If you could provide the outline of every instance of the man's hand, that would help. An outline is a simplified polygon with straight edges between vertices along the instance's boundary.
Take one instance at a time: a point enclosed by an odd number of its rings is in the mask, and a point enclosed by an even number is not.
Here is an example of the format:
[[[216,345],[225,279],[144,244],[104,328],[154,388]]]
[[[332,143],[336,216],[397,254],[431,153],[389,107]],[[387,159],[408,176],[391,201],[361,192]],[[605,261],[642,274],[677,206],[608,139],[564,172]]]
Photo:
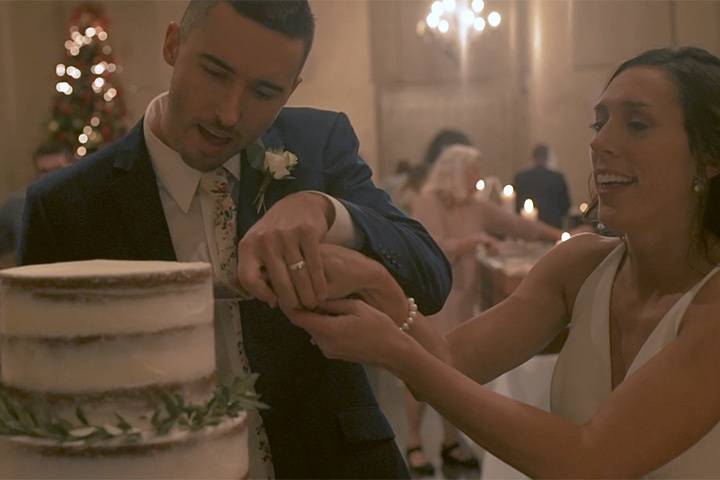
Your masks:
[[[312,309],[327,298],[327,286],[319,251],[320,243],[334,220],[334,209],[330,201],[318,193],[300,192],[281,199],[248,231],[238,245],[238,278],[240,287],[256,298],[274,307],[278,306],[286,312],[301,307]]]

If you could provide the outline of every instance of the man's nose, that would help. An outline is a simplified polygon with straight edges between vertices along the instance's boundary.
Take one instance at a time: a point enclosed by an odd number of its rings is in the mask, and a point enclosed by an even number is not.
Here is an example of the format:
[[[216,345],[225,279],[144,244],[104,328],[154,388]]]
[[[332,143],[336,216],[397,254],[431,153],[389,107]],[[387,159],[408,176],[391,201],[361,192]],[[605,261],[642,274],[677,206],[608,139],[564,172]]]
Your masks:
[[[228,91],[226,95],[221,98],[218,106],[216,112],[218,122],[221,127],[228,130],[233,130],[239,122],[242,117],[247,105],[248,96],[245,88],[237,87]]]

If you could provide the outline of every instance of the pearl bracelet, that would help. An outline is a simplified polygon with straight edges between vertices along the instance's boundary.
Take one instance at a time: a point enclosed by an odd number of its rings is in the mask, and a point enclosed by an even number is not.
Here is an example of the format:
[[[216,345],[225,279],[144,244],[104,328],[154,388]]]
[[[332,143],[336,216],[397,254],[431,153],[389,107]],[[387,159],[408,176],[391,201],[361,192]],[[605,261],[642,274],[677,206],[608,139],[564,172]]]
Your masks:
[[[408,305],[408,309],[409,307],[408,315],[406,319],[399,328],[404,332],[408,332],[410,329],[414,321],[417,314],[417,305],[412,297],[407,297]]]

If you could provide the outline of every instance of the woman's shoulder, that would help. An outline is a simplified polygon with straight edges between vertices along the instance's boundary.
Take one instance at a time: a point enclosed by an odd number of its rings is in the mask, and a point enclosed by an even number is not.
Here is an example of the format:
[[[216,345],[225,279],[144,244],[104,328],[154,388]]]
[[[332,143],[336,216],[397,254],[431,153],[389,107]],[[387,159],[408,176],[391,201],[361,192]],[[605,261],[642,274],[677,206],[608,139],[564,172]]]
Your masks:
[[[582,233],[572,237],[566,241],[559,243],[549,251],[541,261],[544,275],[550,278],[558,279],[567,299],[573,303],[578,291],[587,278],[600,264],[612,252],[623,243],[621,239],[614,237],[607,237],[592,233]]]

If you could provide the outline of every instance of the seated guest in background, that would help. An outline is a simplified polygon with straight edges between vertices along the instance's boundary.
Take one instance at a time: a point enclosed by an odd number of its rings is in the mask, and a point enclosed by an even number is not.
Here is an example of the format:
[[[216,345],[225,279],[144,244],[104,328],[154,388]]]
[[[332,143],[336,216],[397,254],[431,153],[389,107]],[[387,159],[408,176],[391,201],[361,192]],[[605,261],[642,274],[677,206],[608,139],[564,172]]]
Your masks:
[[[720,274],[720,134],[720,59],[700,48],[653,49],[624,62],[614,73],[594,109],[594,137],[589,145],[600,221],[623,235],[619,239],[584,233],[558,245],[537,263],[516,291],[503,302],[453,330],[445,339],[437,335],[427,319],[419,316],[413,321],[402,292],[382,269],[365,267],[377,275],[371,282],[387,294],[383,299],[329,301],[319,307],[325,313],[299,312],[291,318],[310,333],[329,357],[380,364],[405,381],[418,398],[424,399],[489,452],[532,478],[720,478]],[[551,390],[551,413],[502,397],[481,385],[531,358],[569,324],[569,335],[555,367]],[[356,260],[352,270],[363,270]]]
[[[517,210],[519,211],[526,199],[531,199],[538,210],[538,218],[548,224],[558,228],[563,228],[563,221],[570,205],[567,185],[563,174],[552,170],[548,168],[549,152],[548,146],[544,144],[538,144],[532,151],[533,167],[519,173],[515,176],[514,183],[516,194]]]
[[[496,242],[495,237],[511,237],[532,240],[558,240],[562,232],[541,222],[535,222],[524,219],[487,199],[476,196],[476,182],[484,175],[480,152],[472,146],[454,145],[445,148],[432,166],[426,182],[412,209],[416,218],[424,224],[450,261],[453,273],[453,287],[443,310],[428,319],[440,333],[446,333],[472,315],[475,302],[477,261],[475,255],[478,244],[492,249]],[[425,405],[417,401],[407,392],[406,403],[409,431],[407,450],[409,467],[419,473],[430,473],[432,469],[421,447],[420,428]],[[441,451],[441,456],[445,465],[477,466],[477,461],[462,443],[456,428],[444,420],[444,439]]]
[[[346,114],[306,108],[282,108],[301,81],[301,71],[313,43],[315,23],[308,1],[218,1],[192,0],[179,25],[173,22],[167,27],[162,55],[173,69],[169,89],[150,102],[142,120],[124,138],[65,170],[46,177],[28,190],[20,262],[27,264],[98,258],[208,262],[212,265],[215,285],[233,293],[232,298],[215,304],[217,374],[224,383],[249,372],[260,374],[255,388],[271,409],[249,415],[250,478],[393,478],[409,476],[390,426],[380,410],[361,365],[329,361],[285,315],[298,307],[313,308],[328,295],[318,251],[321,241],[348,245],[380,260],[417,299],[422,311],[438,312],[450,289],[450,270],[444,256],[423,227],[397,210],[371,180],[372,172],[358,154],[358,141]],[[265,182],[283,174],[289,179]]]
[[[19,240],[23,208],[25,200],[25,193],[23,191],[10,194],[0,209],[0,258],[3,267],[12,266],[15,262],[14,257]],[[32,156],[36,178],[40,178],[45,174],[71,164],[73,160],[72,152],[65,146],[54,143],[46,143],[36,149]]]

